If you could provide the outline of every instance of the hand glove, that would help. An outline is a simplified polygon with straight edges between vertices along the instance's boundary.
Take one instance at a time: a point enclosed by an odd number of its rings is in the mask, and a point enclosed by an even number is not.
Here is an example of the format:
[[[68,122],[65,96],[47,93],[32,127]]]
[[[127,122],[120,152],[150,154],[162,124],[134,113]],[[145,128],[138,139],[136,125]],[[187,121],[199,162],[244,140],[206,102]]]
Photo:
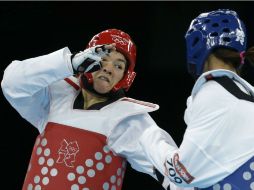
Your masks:
[[[100,45],[90,48],[89,48],[76,54],[73,54],[71,57],[72,66],[74,71],[74,74],[81,73],[93,72],[99,70],[101,67],[101,58],[106,55],[110,52],[110,49],[106,49],[105,46],[107,45]]]

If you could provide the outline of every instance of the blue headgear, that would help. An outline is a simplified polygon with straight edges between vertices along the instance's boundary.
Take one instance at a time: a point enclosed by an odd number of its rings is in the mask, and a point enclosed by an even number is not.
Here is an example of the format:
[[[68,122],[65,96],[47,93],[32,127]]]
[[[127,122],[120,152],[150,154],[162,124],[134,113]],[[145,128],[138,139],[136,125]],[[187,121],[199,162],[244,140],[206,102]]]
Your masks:
[[[201,14],[191,22],[190,26],[185,36],[187,49],[187,56],[188,70],[192,75],[198,76],[202,74],[203,70],[203,66],[206,59],[211,52],[215,47],[224,47],[236,50],[236,51],[241,52],[246,49],[246,32],[244,24],[238,17],[237,13],[234,11],[226,9],[220,9],[218,10]]]

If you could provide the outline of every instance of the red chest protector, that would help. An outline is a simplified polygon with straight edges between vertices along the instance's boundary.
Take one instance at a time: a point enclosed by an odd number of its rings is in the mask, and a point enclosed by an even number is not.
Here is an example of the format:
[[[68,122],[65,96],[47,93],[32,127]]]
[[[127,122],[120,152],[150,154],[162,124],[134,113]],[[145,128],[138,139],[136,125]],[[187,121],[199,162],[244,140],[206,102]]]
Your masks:
[[[106,189],[115,190],[121,190],[123,178],[125,172],[126,162],[124,158],[114,155],[112,151],[110,151],[106,144],[106,136],[93,132],[67,126],[54,123],[48,123],[43,133],[37,137],[33,150],[30,162],[23,187],[23,190],[108,190]]]

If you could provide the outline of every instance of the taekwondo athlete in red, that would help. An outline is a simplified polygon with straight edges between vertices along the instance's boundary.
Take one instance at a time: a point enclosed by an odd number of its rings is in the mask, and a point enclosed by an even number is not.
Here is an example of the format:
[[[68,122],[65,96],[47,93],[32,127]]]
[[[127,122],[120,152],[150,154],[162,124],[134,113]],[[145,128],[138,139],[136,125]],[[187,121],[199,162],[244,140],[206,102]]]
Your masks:
[[[244,25],[235,11],[229,10],[219,10],[203,13],[193,20],[186,34],[187,55],[188,67],[189,72],[197,78],[197,79],[190,96],[187,101],[187,107],[184,117],[187,127],[183,140],[179,148],[174,147],[167,143],[166,137],[162,137],[165,132],[154,128],[148,128],[140,138],[140,142],[147,156],[158,170],[178,185],[184,187],[197,187],[197,189],[214,190],[254,190],[254,88],[249,83],[239,76],[243,63],[253,63],[254,53],[254,48],[249,48],[246,52],[246,30]]]
[[[20,114],[24,118],[39,130],[40,134],[36,140],[22,190],[38,189],[55,190],[98,190],[102,189],[121,190],[127,160],[135,170],[149,174],[161,183],[164,188],[178,189],[175,185],[158,173],[157,177],[153,172],[153,165],[147,160],[138,143],[138,139],[146,127],[154,126],[154,122],[147,112],[158,110],[158,105],[125,97],[124,92],[129,89],[135,77],[134,67],[136,60],[136,47],[129,35],[122,31],[115,29],[110,29],[101,32],[93,37],[89,43],[86,50],[76,54],[72,54],[67,47],[46,55],[20,61],[14,61],[6,68],[1,85],[4,95],[10,103]],[[171,146],[176,146],[173,140]]]

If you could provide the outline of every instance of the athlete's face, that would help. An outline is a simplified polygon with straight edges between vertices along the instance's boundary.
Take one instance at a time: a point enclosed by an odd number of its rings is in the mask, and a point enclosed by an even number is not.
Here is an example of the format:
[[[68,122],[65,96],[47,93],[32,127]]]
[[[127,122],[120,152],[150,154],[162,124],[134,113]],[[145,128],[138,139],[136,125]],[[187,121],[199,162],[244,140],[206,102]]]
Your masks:
[[[93,86],[96,91],[103,94],[108,92],[111,91],[114,86],[123,78],[127,61],[126,60],[123,54],[114,50],[109,53],[109,54],[102,58],[102,67],[101,69],[97,71],[92,73],[93,77]]]

